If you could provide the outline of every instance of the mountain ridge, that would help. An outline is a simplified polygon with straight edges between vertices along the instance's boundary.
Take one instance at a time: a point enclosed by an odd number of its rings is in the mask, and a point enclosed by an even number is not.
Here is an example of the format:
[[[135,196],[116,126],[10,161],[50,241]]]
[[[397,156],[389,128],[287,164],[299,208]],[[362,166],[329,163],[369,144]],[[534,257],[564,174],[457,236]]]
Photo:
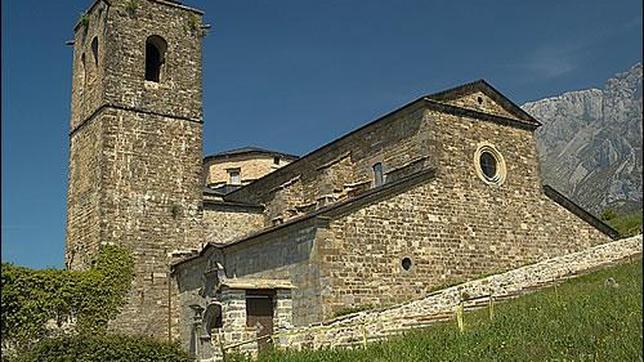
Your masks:
[[[544,124],[535,132],[543,182],[551,185],[583,207],[596,214],[607,208],[627,209],[642,208],[642,63],[638,62],[625,72],[618,73],[606,81],[603,88],[592,88],[570,91],[557,95],[525,103],[521,107]]]

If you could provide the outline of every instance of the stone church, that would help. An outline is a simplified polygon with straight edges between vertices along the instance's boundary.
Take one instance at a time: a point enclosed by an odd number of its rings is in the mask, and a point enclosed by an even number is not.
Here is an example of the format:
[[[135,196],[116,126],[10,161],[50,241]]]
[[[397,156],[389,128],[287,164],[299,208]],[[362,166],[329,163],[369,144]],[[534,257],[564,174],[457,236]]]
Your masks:
[[[617,238],[615,231],[541,181],[534,134],[540,123],[483,80],[420,97],[301,157],[255,147],[242,148],[204,157],[202,150],[202,44],[205,27],[201,11],[170,0],[96,0],[74,28],[73,81],[71,100],[69,180],[67,197],[66,266],[70,269],[85,269],[102,243],[115,243],[129,247],[135,258],[135,276],[126,307],[112,325],[115,330],[178,340],[195,353],[201,341],[216,337],[225,344],[327,320],[347,310],[383,306],[419,298],[439,287],[576,251]]]

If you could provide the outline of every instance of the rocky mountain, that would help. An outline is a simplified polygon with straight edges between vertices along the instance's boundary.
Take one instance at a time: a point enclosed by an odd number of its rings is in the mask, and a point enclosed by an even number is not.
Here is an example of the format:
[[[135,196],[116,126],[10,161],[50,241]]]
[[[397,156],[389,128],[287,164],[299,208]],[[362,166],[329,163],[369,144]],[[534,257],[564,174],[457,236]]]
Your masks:
[[[607,81],[602,89],[590,89],[568,92],[561,95],[524,104],[522,108],[542,122],[543,126],[537,130],[537,143],[541,164],[541,173],[545,183],[549,184],[588,210],[596,214],[608,207],[625,210],[642,207],[642,64],[638,63],[626,72],[618,74]]]

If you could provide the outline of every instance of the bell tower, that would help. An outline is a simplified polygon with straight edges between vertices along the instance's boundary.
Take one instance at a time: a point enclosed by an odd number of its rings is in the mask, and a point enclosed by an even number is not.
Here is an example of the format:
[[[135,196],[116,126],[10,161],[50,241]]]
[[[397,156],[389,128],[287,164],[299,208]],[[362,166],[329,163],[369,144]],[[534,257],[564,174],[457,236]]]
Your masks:
[[[113,324],[114,328],[123,332],[167,337],[171,323],[171,288],[168,277],[170,254],[173,250],[198,247],[201,242],[202,190],[200,179],[202,164],[202,12],[174,1],[162,0],[96,0],[80,19],[74,29],[73,71],[71,105],[69,174],[68,179],[66,241],[65,255],[67,269],[85,269],[101,243],[109,242],[129,247],[135,259],[135,279],[122,314]]]

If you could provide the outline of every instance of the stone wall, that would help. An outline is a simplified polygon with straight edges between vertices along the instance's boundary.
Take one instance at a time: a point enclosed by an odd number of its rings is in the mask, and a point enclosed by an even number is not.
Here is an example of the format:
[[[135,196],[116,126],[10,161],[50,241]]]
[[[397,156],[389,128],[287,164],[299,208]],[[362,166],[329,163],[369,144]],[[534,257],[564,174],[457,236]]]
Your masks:
[[[201,124],[192,122],[149,115],[134,114],[128,111],[117,110],[101,118],[105,128],[104,140],[105,144],[102,181],[99,186],[103,195],[102,215],[105,221],[102,231],[102,239],[130,246],[135,258],[135,277],[128,305],[114,324],[121,330],[161,336],[167,336],[167,326],[158,321],[168,319],[168,267],[171,252],[177,249],[198,249],[203,240],[201,221],[202,214],[201,207],[202,196],[200,186],[201,154]]]
[[[203,232],[205,242],[221,244],[232,241],[264,227],[264,215],[261,208],[255,208],[231,205],[227,205],[226,203],[204,202],[203,215]]]
[[[145,334],[165,338],[169,337],[173,316],[172,298],[177,293],[167,274],[170,255],[174,250],[198,248],[203,240],[201,222],[202,183],[201,178],[202,147],[201,92],[201,13],[177,4],[161,0],[144,0],[133,2],[121,0],[106,2],[98,0],[88,9],[87,24],[81,23],[75,28],[72,110],[70,125],[70,169],[68,191],[68,214],[66,244],[66,264],[72,269],[86,268],[99,242],[114,242],[131,248],[135,261],[135,278],[122,314],[110,325],[121,332]],[[144,80],[146,38],[154,33],[167,41],[167,51],[159,83]],[[95,60],[92,45],[94,37],[98,45]],[[83,54],[86,62],[85,69],[80,68]]]
[[[457,98],[456,99],[446,100],[445,102],[452,105],[491,114],[495,114],[503,117],[516,118],[516,116],[511,113],[496,102],[487,95],[481,91],[477,91]]]
[[[391,172],[412,162],[422,159],[426,162],[430,162],[433,154],[432,146],[426,142],[427,137],[425,130],[421,128],[423,111],[417,107],[409,107],[387,116],[387,120],[372,124],[317,150],[306,157],[305,161],[299,160],[276,171],[269,177],[261,179],[227,196],[227,199],[265,204],[269,221],[276,219],[287,220],[315,209],[346,198],[358,187],[371,187],[373,180],[373,165],[378,162],[383,163],[385,173]]]
[[[227,290],[223,291],[221,296],[223,323],[222,334],[220,337],[225,344],[237,341],[256,338],[257,337],[255,327],[246,327],[246,305],[245,290]],[[255,345],[250,345],[239,348],[243,351],[245,350],[254,350],[258,347]]]
[[[257,278],[290,280],[295,287],[292,292],[293,314],[293,324],[298,325],[304,325],[321,320],[320,279],[318,256],[315,240],[318,236],[316,221],[312,221],[297,225],[297,228],[285,227],[270,235],[261,235],[254,237],[251,241],[228,246],[223,249],[223,263],[226,274],[229,278]]]
[[[246,299],[246,291],[239,289],[230,289],[224,288],[221,294],[222,312],[223,318],[223,326],[220,330],[216,332],[215,343],[218,343],[221,351],[220,346],[256,338],[258,333],[256,327],[247,327]],[[284,332],[292,328],[291,317],[292,308],[290,291],[286,290],[277,290],[274,299],[273,319],[274,321],[274,332]],[[239,347],[240,352],[253,352],[257,350],[257,344],[244,344]]]
[[[240,169],[241,183],[245,185],[266,175],[290,163],[291,159],[280,157],[278,164],[274,164],[274,158],[279,156],[250,154],[251,155],[243,155],[220,158],[215,158],[210,160],[206,160],[204,165],[205,177],[205,185],[213,185],[230,184],[230,178],[227,170],[236,168]]]
[[[144,0],[133,2],[126,0],[112,0],[109,4],[97,0],[87,13],[88,25],[79,23],[75,29],[74,46],[71,129],[75,129],[100,107],[108,104],[137,108],[153,112],[199,120],[202,116],[201,101],[202,96],[201,29],[201,12],[163,0]],[[160,36],[168,43],[160,83],[145,81],[145,42],[150,35]],[[98,50],[95,62],[91,44],[96,37]],[[130,3],[136,4],[132,10]],[[82,61],[84,54],[85,66]]]
[[[578,252],[553,258],[495,275],[475,280],[434,292],[423,298],[387,308],[365,311],[341,317],[331,321],[308,327],[294,329],[274,335],[274,339],[279,345],[294,349],[308,348],[337,347],[360,345],[368,341],[377,340],[415,328],[424,327],[436,320],[443,320],[454,315],[456,306],[469,300],[469,305],[476,303],[485,305],[490,297],[499,300],[509,297],[515,297],[558,282],[565,279],[614,263],[621,262],[628,258],[642,258],[642,234],[628,239],[624,239],[592,247]]]
[[[200,305],[204,307],[206,302],[205,294],[206,290],[211,285],[206,285],[204,272],[208,269],[209,263],[209,259],[206,257],[192,260],[182,264],[180,269],[174,271],[172,276],[174,282],[177,287],[177,293],[172,302],[175,307],[172,324],[175,326],[172,333],[173,337],[177,337],[185,349],[190,351],[194,348],[195,342],[195,337],[193,334],[195,312],[188,306],[193,305]]]
[[[180,304],[182,319],[190,318],[190,312],[186,310],[188,305],[203,302],[197,291],[204,286],[204,272],[220,263],[224,268],[226,277],[232,280],[239,278],[282,280],[288,280],[296,287],[292,292],[292,322],[296,325],[305,325],[322,320],[322,311],[318,259],[315,240],[320,237],[317,221],[311,220],[294,227],[285,226],[267,238],[264,233],[253,237],[251,242],[229,244],[224,247],[211,247],[202,255],[180,264],[175,267],[174,277],[179,285],[178,303]],[[185,331],[181,335],[186,336]]]
[[[434,151],[433,163],[437,168],[436,177],[418,186],[358,209],[352,209],[334,218],[329,227],[331,237],[321,242],[320,256],[323,285],[333,291],[324,295],[324,317],[329,318],[342,309],[364,305],[387,305],[422,296],[441,285],[469,279],[478,275],[503,271],[540,260],[581,250],[590,246],[608,242],[610,238],[545,196],[540,183],[538,163],[532,132],[473,119],[448,115],[427,110],[423,123],[425,140]],[[504,157],[507,167],[507,178],[501,186],[488,185],[477,177],[474,157],[477,147],[483,142],[493,143]],[[409,271],[402,269],[401,262],[406,256],[414,263]]]
[[[78,132],[75,136],[70,138],[69,169],[68,174],[66,235],[65,254],[65,264],[68,269],[82,270],[90,267],[91,258],[98,250],[101,240],[100,236],[102,217],[100,210],[102,195],[98,186],[102,173],[103,130],[101,122],[86,126],[83,132]]]
[[[246,279],[242,284],[252,283],[245,287],[239,286],[230,287],[227,282],[228,278],[224,275],[213,273],[217,268],[217,264],[224,261],[225,257],[221,249],[210,249],[205,258],[197,258],[183,264],[174,271],[174,279],[177,283],[179,292],[176,297],[178,308],[178,318],[174,323],[179,327],[173,335],[179,338],[184,347],[199,356],[208,355],[208,351],[221,352],[221,345],[226,345],[240,341],[256,338],[257,330],[253,327],[247,327],[246,300],[246,291],[250,289],[270,289],[276,292],[273,298],[273,323],[274,332],[284,331],[293,328],[293,303],[291,286],[279,285],[291,283],[274,283],[274,280]],[[189,306],[199,305],[203,308],[212,303],[221,304],[222,320],[222,327],[212,329],[211,334],[211,340],[202,338],[208,333],[203,327],[207,321],[200,319],[200,326],[195,327],[195,310]],[[256,351],[257,344],[243,346],[241,350]],[[241,280],[232,277],[233,282]],[[220,357],[221,353],[214,353]]]

